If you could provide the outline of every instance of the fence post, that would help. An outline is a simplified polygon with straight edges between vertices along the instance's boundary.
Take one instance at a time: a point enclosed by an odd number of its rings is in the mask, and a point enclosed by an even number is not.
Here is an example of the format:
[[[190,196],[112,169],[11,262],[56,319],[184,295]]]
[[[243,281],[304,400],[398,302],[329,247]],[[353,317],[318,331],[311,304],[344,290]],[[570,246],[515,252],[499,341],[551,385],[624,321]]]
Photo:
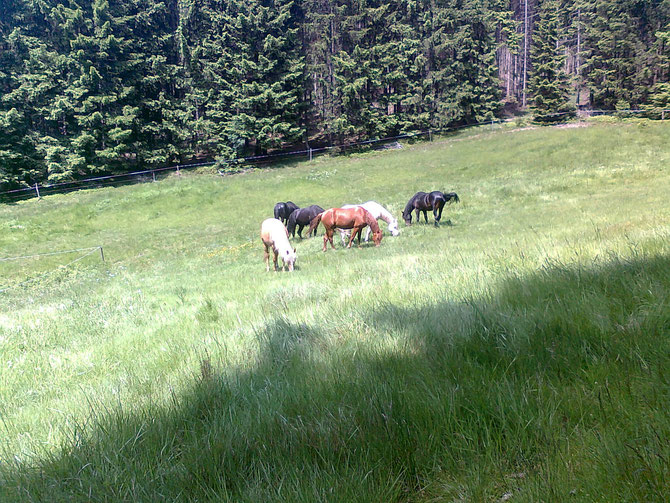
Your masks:
[[[662,120],[665,120],[665,112],[667,111],[663,110],[662,111]]]
[[[309,151],[309,159],[311,162],[313,157],[312,154],[312,149],[310,146]]]
[[[152,171],[153,182],[157,181],[156,180],[155,173],[155,171]]]
[[[39,184],[35,183],[35,188],[38,199],[41,197],[39,191],[38,185]]]
[[[181,176],[180,170],[178,165],[176,169],[176,174],[179,176]]]
[[[429,129],[428,134],[429,132],[429,141],[432,142],[432,130]]]

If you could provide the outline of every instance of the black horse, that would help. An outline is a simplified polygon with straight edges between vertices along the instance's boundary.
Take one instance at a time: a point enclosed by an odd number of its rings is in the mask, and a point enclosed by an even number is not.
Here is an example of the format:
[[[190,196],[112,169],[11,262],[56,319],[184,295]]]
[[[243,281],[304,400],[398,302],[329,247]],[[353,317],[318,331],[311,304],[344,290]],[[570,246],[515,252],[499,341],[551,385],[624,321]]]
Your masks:
[[[286,202],[279,202],[275,205],[274,210],[274,218],[278,219],[286,225],[288,221],[290,214],[300,208],[291,201]]]
[[[325,210],[317,205],[312,205],[301,209],[298,209],[291,213],[288,219],[287,229],[289,234],[293,237],[295,237],[295,231],[297,225],[298,227],[298,235],[302,240],[302,236],[301,234],[304,227],[309,225],[312,219]],[[316,236],[316,226],[313,230],[313,235]]]
[[[428,222],[427,217],[427,211],[432,209],[435,220],[435,226],[438,226],[445,203],[450,202],[459,202],[460,200],[458,196],[454,191],[446,194],[439,191],[434,191],[429,193],[421,192],[417,192],[408,202],[403,212],[403,218],[407,226],[412,224],[412,211],[416,210],[416,219],[419,223],[420,212],[423,212],[426,224]]]

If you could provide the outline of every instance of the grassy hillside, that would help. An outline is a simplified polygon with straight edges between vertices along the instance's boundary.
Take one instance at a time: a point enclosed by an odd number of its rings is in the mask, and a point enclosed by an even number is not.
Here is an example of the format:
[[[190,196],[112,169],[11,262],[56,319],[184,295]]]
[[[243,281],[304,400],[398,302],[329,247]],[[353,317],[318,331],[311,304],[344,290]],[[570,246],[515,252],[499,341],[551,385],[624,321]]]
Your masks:
[[[670,495],[670,375],[670,127],[662,123],[632,122],[585,127],[493,132],[408,145],[402,150],[326,158],[223,178],[207,174],[176,176],[159,182],[57,195],[0,207],[1,257],[104,245],[106,263],[95,253],[65,268],[78,254],[0,263],[0,315],[0,501],[565,501],[666,501]],[[328,207],[374,199],[398,215],[413,192],[434,189],[458,192],[462,203],[446,207],[441,228],[423,224],[404,227],[395,239],[386,233],[381,246],[321,251],[322,239],[296,240],[299,268],[293,273],[266,273],[258,230],[277,200]]]

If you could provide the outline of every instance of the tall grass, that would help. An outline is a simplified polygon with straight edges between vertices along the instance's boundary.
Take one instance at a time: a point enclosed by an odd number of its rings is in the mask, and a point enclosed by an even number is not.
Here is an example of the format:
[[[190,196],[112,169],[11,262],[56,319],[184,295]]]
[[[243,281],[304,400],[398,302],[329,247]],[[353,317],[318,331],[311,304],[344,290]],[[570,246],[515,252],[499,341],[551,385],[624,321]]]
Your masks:
[[[668,128],[662,124],[633,122],[576,129],[527,130],[408,145],[404,150],[313,161],[221,179],[204,175],[173,178],[159,183],[51,197],[0,208],[0,246],[6,255],[104,244],[108,262],[90,256],[70,268],[58,269],[59,258],[40,259],[0,271],[9,284],[32,280],[0,297],[0,411],[3,431],[0,461],[0,499],[11,501],[541,501],[666,501],[670,494],[669,401],[670,333],[668,214]],[[457,190],[463,203],[446,208],[443,218],[453,225],[405,227],[396,239],[386,234],[381,247],[321,252],[321,238],[297,241],[299,270],[291,274],[265,273],[257,227],[279,199],[329,207],[374,198],[397,214],[415,190]]]

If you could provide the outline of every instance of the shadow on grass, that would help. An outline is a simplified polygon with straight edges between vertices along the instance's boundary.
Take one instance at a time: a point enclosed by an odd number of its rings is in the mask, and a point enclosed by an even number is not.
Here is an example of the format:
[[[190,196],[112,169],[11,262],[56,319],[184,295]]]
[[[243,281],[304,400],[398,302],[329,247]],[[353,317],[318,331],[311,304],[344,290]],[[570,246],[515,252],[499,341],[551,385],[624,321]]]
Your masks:
[[[516,501],[563,500],[575,495],[583,501],[662,501],[668,493],[670,420],[668,416],[670,352],[670,259],[662,256],[623,261],[618,259],[590,268],[551,265],[528,277],[507,278],[486,298],[416,307],[379,302],[376,308],[359,307],[316,326],[277,317],[257,332],[258,358],[243,370],[225,370],[205,358],[190,390],[174,398],[173,405],[132,412],[120,409],[98,413],[92,428],[74,431],[62,449],[27,466],[1,465],[5,501],[412,501],[445,500],[492,501],[513,493]],[[352,326],[368,327],[363,337]]]

